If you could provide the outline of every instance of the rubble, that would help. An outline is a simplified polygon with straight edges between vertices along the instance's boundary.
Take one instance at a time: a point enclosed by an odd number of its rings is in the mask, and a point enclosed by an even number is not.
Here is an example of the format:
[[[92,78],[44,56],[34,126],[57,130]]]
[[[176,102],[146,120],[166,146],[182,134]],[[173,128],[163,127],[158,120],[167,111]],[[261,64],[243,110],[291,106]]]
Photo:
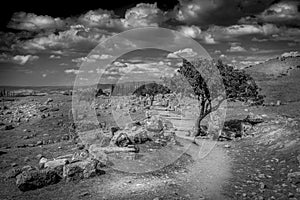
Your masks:
[[[287,177],[289,182],[294,183],[292,184],[296,185],[300,184],[300,171],[296,171],[298,172],[288,173]]]
[[[100,169],[100,165],[98,168],[98,163],[100,162],[94,159],[88,158],[88,159],[72,163],[64,166],[63,169],[63,177],[67,182],[70,181],[86,178],[89,178],[95,176]]]
[[[44,163],[44,168],[54,168],[58,167],[63,166],[69,163],[68,159],[58,159],[56,160],[48,161]]]
[[[148,131],[154,132],[158,132],[162,131],[164,127],[163,128],[163,124],[162,120],[154,116],[150,117],[152,118],[146,120],[145,123],[145,127],[147,130]]]
[[[34,190],[35,189],[41,188],[48,185],[55,184],[59,182],[61,178],[54,169],[51,169],[47,168],[49,169],[38,170],[36,169],[32,169],[24,171],[16,177],[16,184],[18,188],[22,191]]]

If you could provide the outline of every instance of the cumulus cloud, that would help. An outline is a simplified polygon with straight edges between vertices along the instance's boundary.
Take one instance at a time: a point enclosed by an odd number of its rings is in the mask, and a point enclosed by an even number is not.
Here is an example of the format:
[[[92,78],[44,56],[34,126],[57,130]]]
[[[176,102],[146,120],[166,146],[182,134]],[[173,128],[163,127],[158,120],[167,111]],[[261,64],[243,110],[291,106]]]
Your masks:
[[[282,26],[279,21],[285,24],[284,18],[296,23],[299,16],[298,8],[299,4],[295,1],[285,1],[271,5],[274,0],[250,0],[179,0],[178,5],[172,10],[164,11],[157,7],[157,4],[140,3],[126,11],[124,17],[117,16],[113,11],[100,9],[95,10],[91,10],[76,17],[61,18],[22,12],[15,13],[7,27],[23,31],[2,35],[0,32],[0,50],[7,51],[16,51],[23,54],[34,54],[41,51],[49,52],[50,59],[60,58],[54,55],[64,55],[77,54],[78,57],[84,55],[76,53],[87,53],[102,41],[113,35],[125,30],[137,27],[146,27],[150,26],[171,28],[179,31],[186,36],[193,38],[202,43],[209,44],[221,44],[225,41],[237,41],[243,36],[251,36],[253,42],[282,41],[293,42],[294,43],[300,41],[300,29],[296,26]],[[109,59],[110,55],[101,55],[97,58],[93,58],[93,60],[102,59]],[[230,47],[229,51],[239,51],[238,47]],[[123,48],[119,43],[119,48]]]
[[[93,55],[91,55],[87,57],[81,57],[73,59],[72,58],[72,62],[74,62],[80,65],[81,63],[86,62],[96,62],[98,60],[104,60],[108,59],[113,58],[113,56],[106,54],[99,55],[95,54]]]
[[[0,62],[7,63],[15,63],[21,65],[23,65],[29,62],[31,62],[35,60],[39,59],[39,56],[33,55],[16,55],[14,56],[3,53],[1,54],[0,55]]]
[[[39,56],[33,55],[17,55],[13,57],[12,60],[21,65],[23,65],[27,63],[28,62],[36,60],[40,57]]]
[[[122,22],[126,28],[143,27],[156,26],[156,27],[166,20],[166,17],[164,12],[158,8],[156,3],[152,4],[151,4],[142,3],[138,4],[134,7],[127,10],[125,14],[125,19],[121,19]]]
[[[52,59],[60,59],[62,57],[58,55],[50,55],[49,58]]]
[[[70,69],[66,69],[64,72],[67,74],[78,74],[84,72],[82,70]]]
[[[226,52],[244,52],[247,50],[245,48],[236,43],[232,43],[230,48],[226,50],[228,51]]]
[[[299,8],[300,2],[298,1],[283,1],[272,5],[261,13],[257,15],[250,17],[245,17],[240,20],[241,23],[259,23],[263,22],[280,24],[289,25],[298,25],[299,27],[300,19],[300,15]]]
[[[221,26],[212,26],[207,29],[206,32],[210,34],[212,39],[215,41],[227,41],[234,40],[239,37],[247,35],[256,35],[268,36],[281,33],[281,32],[285,32],[290,29],[288,29],[278,28],[276,25],[272,24],[254,25],[244,24],[241,24],[237,25],[232,25],[227,27]]]
[[[113,11],[103,10],[104,9],[99,9],[97,10],[93,10],[89,11],[83,15],[80,16],[78,20],[79,22],[88,27],[92,27],[103,28],[121,31],[122,30],[124,30],[124,25],[120,18],[119,18],[115,15]]]
[[[200,28],[196,26],[192,25],[193,26],[181,26],[179,30],[182,34],[188,37],[194,38],[198,38],[202,36],[201,35],[202,32]]]
[[[12,17],[10,22],[8,23],[8,27],[14,29],[22,30],[33,31],[44,29],[61,29],[64,27],[65,23],[62,19],[58,18],[54,18],[49,16],[39,16],[35,14],[31,13],[19,12],[15,13],[14,13]]]
[[[192,50],[194,49],[188,48],[184,49],[182,49],[172,53],[169,53],[167,56],[167,58],[193,58],[198,55],[197,53]]]
[[[186,23],[190,25],[206,25],[210,24],[223,25],[230,25],[236,23],[240,18],[248,15],[252,15],[261,12],[268,7],[274,0],[266,0],[262,1],[258,0],[250,0],[252,1],[244,0],[179,0],[179,4],[174,8],[174,12],[175,18],[179,21]]]
[[[197,26],[191,25],[193,26],[182,26],[179,28],[179,32],[180,32],[184,35],[192,38],[201,40],[203,43],[210,44],[215,44],[216,42],[211,33],[201,31],[201,29]]]
[[[24,41],[21,41],[15,45],[15,47],[21,49],[30,51],[35,50],[39,51],[48,50],[60,51],[65,50],[69,51],[73,49],[77,50],[81,49],[82,50],[86,50],[84,49],[90,50],[98,44],[98,43],[106,38],[106,35],[101,32],[97,30],[92,29],[88,29],[81,25],[77,25],[75,26],[71,26],[69,30],[59,32],[58,34],[52,33],[46,36],[38,36],[32,39]]]
[[[9,58],[10,59],[8,55],[4,53],[0,54],[0,62],[8,62]]]

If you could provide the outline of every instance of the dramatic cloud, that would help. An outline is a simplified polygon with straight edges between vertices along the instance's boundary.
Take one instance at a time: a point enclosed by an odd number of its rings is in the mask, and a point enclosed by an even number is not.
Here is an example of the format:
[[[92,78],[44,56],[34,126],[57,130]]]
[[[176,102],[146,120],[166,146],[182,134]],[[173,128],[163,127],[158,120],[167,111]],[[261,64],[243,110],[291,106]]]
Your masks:
[[[53,18],[49,16],[39,16],[35,14],[31,13],[19,12],[13,14],[12,18],[8,25],[9,28],[21,30],[34,31],[42,29],[60,29],[64,27],[65,23],[64,21],[59,18]]]
[[[121,19],[125,27],[128,28],[140,27],[159,26],[166,19],[165,14],[165,13],[158,8],[156,3],[152,4],[141,3],[136,5],[137,6],[127,10],[125,14],[125,19]]]
[[[285,1],[272,5],[261,13],[257,15],[253,16],[248,16],[243,18],[238,22],[243,23],[271,23],[289,25],[295,25],[299,26],[300,22],[300,13],[299,8],[300,2],[298,1]]]
[[[208,25],[212,24],[221,25],[228,25],[236,23],[241,17],[248,15],[252,15],[261,12],[268,7],[273,0],[263,0],[265,1],[255,0],[250,1],[248,0],[179,0],[179,5],[175,7],[174,12],[175,18],[179,21],[186,23],[190,25]]]
[[[192,25],[193,26],[181,26],[179,30],[182,34],[188,37],[195,38],[193,39],[198,39],[207,44],[215,44],[216,42],[212,35],[211,34],[206,32],[202,32],[200,28],[196,26]]]
[[[78,21],[84,25],[88,27],[93,27],[109,29],[116,31],[120,31],[125,29],[125,28],[122,21],[115,15],[113,11],[98,9],[99,10],[91,11],[90,11],[83,15],[79,17]]]
[[[0,32],[0,61],[4,71],[10,67],[25,68],[17,65],[25,65],[34,73],[29,64],[34,64],[33,60],[40,59],[38,63],[44,63],[43,68],[51,67],[63,74],[77,74],[82,72],[71,67],[79,66],[82,62],[95,62],[112,58],[114,51],[127,48],[137,48],[146,40],[162,46],[167,45],[173,45],[173,40],[162,35],[141,34],[137,31],[133,36],[134,40],[126,39],[116,42],[110,46],[108,44],[106,54],[89,55],[90,51],[101,42],[112,36],[130,29],[150,26],[167,28],[178,31],[187,37],[193,38],[217,58],[221,58],[234,66],[244,66],[263,61],[268,56],[279,56],[285,51],[299,51],[300,33],[299,1],[293,0],[178,0],[176,7],[157,7],[161,4],[140,3],[126,9],[108,10],[97,8],[80,13],[74,13],[77,15],[61,17],[35,13],[15,12],[7,25],[6,32]],[[153,56],[151,51],[146,55],[137,55],[123,60],[117,59],[106,71],[110,79],[126,72],[141,76],[141,80],[144,80],[143,73],[152,73],[156,76],[170,72],[165,70],[171,66],[176,67],[181,57],[194,57],[198,55],[185,43],[178,51],[160,56]],[[36,75],[48,77],[43,81],[51,81],[54,76],[43,69]],[[103,71],[97,68],[93,73]]]
[[[188,27],[190,26],[182,26],[179,30],[182,34],[188,37],[195,38],[200,38],[202,34],[202,32],[200,28],[196,26],[192,25],[193,26]]]
[[[106,35],[99,31],[94,29],[88,29],[81,25],[71,26],[69,30],[59,32],[58,34],[52,33],[50,35],[37,37],[29,40],[20,42],[15,45],[15,48],[31,51],[32,50],[37,50],[39,51],[44,50],[48,50],[61,51],[62,49],[70,51],[71,50],[90,50],[98,44],[98,43],[106,38]]]

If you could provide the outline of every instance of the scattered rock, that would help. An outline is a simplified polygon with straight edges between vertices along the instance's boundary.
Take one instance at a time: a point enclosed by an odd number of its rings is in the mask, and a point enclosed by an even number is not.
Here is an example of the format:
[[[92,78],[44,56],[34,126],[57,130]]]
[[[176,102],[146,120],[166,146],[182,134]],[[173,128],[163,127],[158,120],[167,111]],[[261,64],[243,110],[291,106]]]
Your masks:
[[[163,124],[162,120],[154,116],[152,117],[151,118],[146,120],[145,123],[145,127],[147,131],[155,132],[159,132],[163,130],[164,126],[163,128]]]
[[[89,156],[89,152],[86,150],[82,150],[84,151],[80,151],[76,152],[72,155],[71,162],[75,162],[84,160],[88,158]]]
[[[300,153],[297,157],[297,159],[300,167]]]
[[[61,178],[57,173],[55,170],[51,169],[47,168],[49,169],[37,170],[36,169],[24,171],[16,177],[16,184],[18,188],[22,191],[34,190],[35,189],[41,188],[48,185],[55,184],[59,182]]]
[[[94,144],[89,147],[89,152],[92,157],[97,160],[98,160],[99,167],[103,167],[107,165],[109,160],[108,161],[108,157],[107,155],[102,149],[102,147],[96,144]]]
[[[30,161],[29,157],[25,157],[24,160],[24,162],[26,162]]]
[[[38,154],[37,156],[36,154],[36,158],[39,160],[44,156],[42,154]]]
[[[48,159],[44,157],[42,157],[39,161],[39,166],[40,168],[44,168],[45,163],[48,162]]]
[[[68,159],[56,159],[58,160],[54,160],[45,162],[44,167],[45,168],[55,168],[61,166],[63,166],[69,163]]]
[[[18,164],[16,163],[11,163],[11,166],[14,167],[18,166]]]
[[[15,168],[15,167],[10,169],[4,173],[4,177],[7,179],[11,178],[15,178],[18,174],[22,173],[22,170],[19,168]]]
[[[77,149],[79,150],[83,150],[85,147],[85,145],[83,144],[77,144]]]
[[[98,164],[98,161],[94,159],[85,159],[87,160],[80,161],[66,165],[63,168],[63,175],[64,179],[68,182],[69,181],[92,177],[96,175],[98,170],[97,168]]]
[[[5,125],[4,130],[10,130],[14,129],[14,126],[12,125]]]
[[[43,104],[47,105],[51,102],[53,102],[53,99],[49,98],[45,101],[45,103]]]
[[[292,182],[291,183],[295,184],[295,185],[300,183],[300,171],[297,172],[289,173],[288,172],[287,178],[288,176],[288,181]]]
[[[280,106],[282,104],[280,100],[277,100],[276,105],[276,106]]]
[[[51,108],[50,111],[53,112],[59,111],[59,108],[55,107],[53,108]]]
[[[262,189],[266,188],[266,185],[262,182],[259,183],[260,189]]]
[[[79,194],[79,197],[85,197],[91,195],[89,192],[83,192]]]

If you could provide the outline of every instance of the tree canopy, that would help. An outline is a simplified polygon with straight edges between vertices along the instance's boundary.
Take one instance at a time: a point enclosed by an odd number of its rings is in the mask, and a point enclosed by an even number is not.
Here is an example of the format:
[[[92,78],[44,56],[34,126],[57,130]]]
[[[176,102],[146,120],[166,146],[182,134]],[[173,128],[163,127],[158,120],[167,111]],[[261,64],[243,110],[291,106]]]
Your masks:
[[[235,69],[231,66],[224,64],[220,61],[200,60],[193,61],[193,63],[183,60],[183,64],[179,69],[177,74],[170,78],[163,78],[166,86],[173,88],[175,92],[181,92],[184,94],[192,94],[196,96],[199,101],[200,112],[195,127],[196,127],[196,131],[195,135],[199,135],[201,131],[200,123],[207,115],[219,107],[223,100],[228,99],[233,101],[238,100],[246,102],[250,100],[257,104],[263,104],[263,96],[259,95],[259,88],[252,77],[244,72],[245,71]],[[214,101],[220,97],[220,100]]]
[[[167,87],[160,84],[154,83],[147,83],[149,84],[145,84],[136,89],[133,93],[134,94],[138,96],[144,96],[148,95],[150,96],[154,96],[158,94],[165,94],[170,93],[171,90]]]

